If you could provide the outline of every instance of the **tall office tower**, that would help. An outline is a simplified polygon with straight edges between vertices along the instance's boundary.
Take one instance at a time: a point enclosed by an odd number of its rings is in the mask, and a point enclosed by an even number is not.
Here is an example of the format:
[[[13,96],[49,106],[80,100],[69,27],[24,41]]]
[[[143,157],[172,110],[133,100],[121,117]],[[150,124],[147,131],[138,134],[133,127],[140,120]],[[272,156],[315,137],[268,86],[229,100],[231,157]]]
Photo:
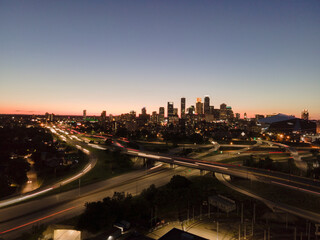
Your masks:
[[[102,111],[100,120],[102,125],[103,124],[106,122],[106,111]]]
[[[141,112],[142,115],[146,115],[147,114],[146,109],[144,106],[141,111]]]
[[[309,118],[309,114],[308,110],[304,109],[301,113],[301,119],[306,120],[310,119]]]
[[[164,122],[164,114],[165,110],[164,107],[160,107],[159,109],[159,113],[158,122],[161,122],[159,123]]]
[[[164,117],[164,111],[165,111],[164,107],[160,107],[159,110],[159,115],[163,115]]]
[[[210,99],[208,95],[206,95],[204,99],[204,114],[210,114]]]
[[[244,113],[244,119],[247,119],[247,113]]]
[[[200,115],[203,114],[203,103],[201,102],[201,98],[197,98],[196,107],[196,114]]]
[[[226,110],[227,106],[225,103],[222,103],[220,106],[220,110]]]
[[[130,110],[130,119],[129,117],[130,121],[134,121],[136,118],[136,113],[133,109],[131,112]]]
[[[240,113],[236,113],[236,119],[239,120],[240,118]]]
[[[174,108],[173,110],[173,114],[174,116],[178,116],[178,108]]]
[[[214,114],[214,109],[215,111],[214,106],[210,106],[209,108],[210,110],[210,114]]]
[[[154,123],[158,122],[158,115],[156,111],[153,111],[151,117],[151,121]]]
[[[185,118],[185,112],[186,108],[185,110],[186,102],[186,98],[182,97],[184,98],[181,98],[181,118]]]
[[[193,105],[189,107],[188,110],[188,114],[191,115],[195,114],[195,107]]]
[[[83,110],[83,121],[85,121],[87,116],[86,115],[86,110]]]
[[[167,117],[172,117],[173,115],[173,113],[174,109],[173,111],[174,106],[173,108],[173,102],[168,102],[167,109]]]

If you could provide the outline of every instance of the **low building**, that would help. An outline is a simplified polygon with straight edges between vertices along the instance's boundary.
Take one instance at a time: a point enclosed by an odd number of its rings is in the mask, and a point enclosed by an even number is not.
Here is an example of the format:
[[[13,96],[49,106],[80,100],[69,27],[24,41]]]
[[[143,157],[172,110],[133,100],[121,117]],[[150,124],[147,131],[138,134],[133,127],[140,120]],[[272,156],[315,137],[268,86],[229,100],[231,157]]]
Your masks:
[[[174,228],[167,232],[166,234],[159,238],[159,240],[208,240],[208,239],[192,234],[188,232],[183,231],[176,228]]]

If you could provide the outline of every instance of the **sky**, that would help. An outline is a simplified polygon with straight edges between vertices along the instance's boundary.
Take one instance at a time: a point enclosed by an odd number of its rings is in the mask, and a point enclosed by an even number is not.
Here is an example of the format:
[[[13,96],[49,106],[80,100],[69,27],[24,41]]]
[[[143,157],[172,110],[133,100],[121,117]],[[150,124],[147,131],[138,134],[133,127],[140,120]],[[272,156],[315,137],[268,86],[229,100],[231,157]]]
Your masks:
[[[0,0],[0,114],[42,114],[46,113],[81,115],[84,108],[88,115],[99,115],[103,110],[115,115],[135,110],[140,114],[141,108],[146,107],[148,113],[158,110],[160,106],[166,107],[168,101],[172,101],[180,109],[180,98],[185,96],[187,107],[195,104],[197,97],[210,96],[211,104],[217,109],[223,102],[232,107],[234,112],[248,115],[277,113],[292,114],[298,117],[303,109],[309,109],[310,119],[320,119],[320,0],[298,1],[292,0],[244,1],[186,0],[182,1],[170,0],[127,0],[101,1],[75,0],[33,1]]]

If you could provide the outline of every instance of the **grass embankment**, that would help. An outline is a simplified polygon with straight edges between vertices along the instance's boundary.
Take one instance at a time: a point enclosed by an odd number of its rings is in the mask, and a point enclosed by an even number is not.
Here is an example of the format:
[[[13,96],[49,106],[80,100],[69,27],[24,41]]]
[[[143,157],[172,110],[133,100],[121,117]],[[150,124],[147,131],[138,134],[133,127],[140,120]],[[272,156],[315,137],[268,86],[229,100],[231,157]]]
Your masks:
[[[90,184],[107,179],[132,170],[129,160],[127,156],[116,153],[95,149],[91,147],[87,146],[86,148],[90,151],[91,157],[98,158],[95,167],[88,172],[88,173],[81,177],[80,181],[82,186]],[[63,191],[70,190],[79,186],[79,181],[74,181],[56,190],[59,191]]]

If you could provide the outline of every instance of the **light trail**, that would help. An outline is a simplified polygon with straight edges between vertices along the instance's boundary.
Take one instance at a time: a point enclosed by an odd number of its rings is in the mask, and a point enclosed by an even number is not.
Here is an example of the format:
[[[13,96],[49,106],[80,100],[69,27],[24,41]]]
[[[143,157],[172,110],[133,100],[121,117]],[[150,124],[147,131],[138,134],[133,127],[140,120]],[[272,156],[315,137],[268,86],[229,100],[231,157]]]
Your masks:
[[[221,169],[228,170],[228,168],[215,165],[206,164],[202,163],[198,163],[198,162],[195,164],[209,167],[217,168]]]
[[[82,205],[77,205],[79,206],[74,206],[57,212],[46,216],[35,220],[27,223],[10,229],[0,232],[0,234],[2,234],[10,232],[18,229],[32,224],[40,221],[54,216],[62,213],[65,212],[69,211],[77,207],[79,207]]]
[[[195,167],[193,166],[198,166],[198,165],[193,163],[183,162],[175,160],[174,159],[174,163],[176,163],[184,165],[189,165]]]

